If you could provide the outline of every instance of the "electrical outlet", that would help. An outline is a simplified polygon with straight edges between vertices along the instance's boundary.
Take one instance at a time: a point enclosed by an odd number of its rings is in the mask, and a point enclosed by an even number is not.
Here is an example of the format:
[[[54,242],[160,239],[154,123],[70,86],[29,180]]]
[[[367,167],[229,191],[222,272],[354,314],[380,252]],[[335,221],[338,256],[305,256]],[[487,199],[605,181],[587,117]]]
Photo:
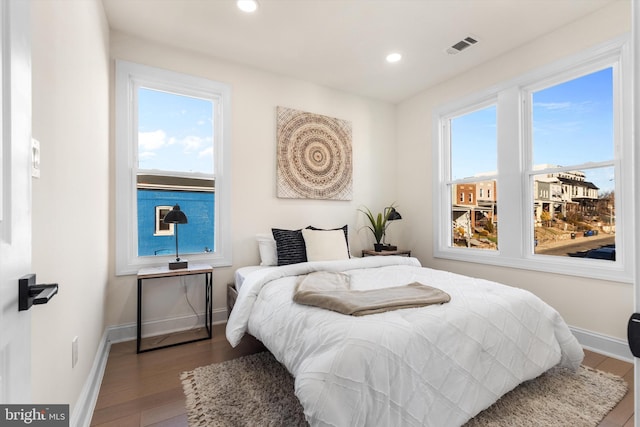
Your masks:
[[[77,336],[73,338],[72,343],[72,367],[73,369],[76,365],[78,361],[78,336]]]

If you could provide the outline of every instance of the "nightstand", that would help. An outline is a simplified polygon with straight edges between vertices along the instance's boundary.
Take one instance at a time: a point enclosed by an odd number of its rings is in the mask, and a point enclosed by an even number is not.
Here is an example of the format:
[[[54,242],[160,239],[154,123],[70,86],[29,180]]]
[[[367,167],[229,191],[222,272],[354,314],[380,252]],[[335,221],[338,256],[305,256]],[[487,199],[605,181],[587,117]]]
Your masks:
[[[391,256],[395,255],[400,256],[405,256],[410,257],[411,255],[411,250],[398,250],[390,251],[384,250],[377,252],[379,251],[371,250],[363,250],[362,253],[362,257],[369,256]]]
[[[140,353],[148,351],[212,338],[212,276],[213,270],[211,266],[207,265],[189,264],[188,268],[182,269],[170,270],[168,266],[145,268],[139,270],[137,277],[137,343],[136,347],[137,353]],[[205,314],[205,326],[202,333],[194,335],[189,331],[178,332],[166,335],[162,340],[164,344],[154,347],[147,341],[152,341],[154,337],[142,337],[142,322],[143,286],[143,281],[147,281],[153,279],[177,277],[203,274],[204,278]],[[180,338],[184,338],[182,341],[176,341]],[[146,286],[153,286],[151,283]]]

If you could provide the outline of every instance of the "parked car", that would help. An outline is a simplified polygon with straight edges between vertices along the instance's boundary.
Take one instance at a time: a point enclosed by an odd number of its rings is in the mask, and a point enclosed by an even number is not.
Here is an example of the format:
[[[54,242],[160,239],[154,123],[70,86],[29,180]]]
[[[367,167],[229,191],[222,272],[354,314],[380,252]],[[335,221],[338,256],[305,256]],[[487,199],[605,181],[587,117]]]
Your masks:
[[[585,258],[600,259],[615,261],[616,257],[616,253],[615,246],[605,246],[600,248],[590,250],[586,253]]]

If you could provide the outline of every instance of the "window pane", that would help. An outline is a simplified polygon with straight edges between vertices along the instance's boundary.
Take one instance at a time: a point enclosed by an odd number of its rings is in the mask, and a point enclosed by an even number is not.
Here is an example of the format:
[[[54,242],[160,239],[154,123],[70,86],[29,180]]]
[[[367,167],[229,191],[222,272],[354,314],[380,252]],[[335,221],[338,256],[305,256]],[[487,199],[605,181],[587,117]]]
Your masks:
[[[483,175],[496,175],[497,168],[496,106],[491,106],[450,120],[451,138],[451,168],[453,180],[474,177],[478,177],[478,181],[452,184],[450,190],[452,194],[452,235],[451,245],[455,246],[497,250],[497,212],[496,181],[492,179],[481,179]]]
[[[614,148],[613,139],[613,78],[612,67],[533,93],[533,149],[534,165],[547,164],[569,166],[573,164],[583,164],[589,162],[598,162],[613,159]]]
[[[202,99],[144,88],[140,88],[138,92],[138,169],[214,174],[213,151],[213,104],[211,100]]]
[[[613,167],[608,167],[574,171],[534,175],[533,181],[535,250],[536,254],[615,260],[615,197],[613,176],[614,172]]]
[[[138,92],[138,164],[139,172],[137,178],[138,256],[175,255],[176,233],[179,238],[179,254],[212,252],[214,248],[214,216],[215,188],[213,160],[214,141],[213,136],[213,101],[149,89],[141,88]],[[188,219],[188,223],[168,227],[162,224],[161,212],[178,204]],[[179,227],[179,234],[174,232],[174,227]]]
[[[452,195],[452,246],[461,247],[469,247],[481,249],[497,250],[497,230],[498,226],[497,217],[496,180],[487,180],[468,183],[451,185]]]
[[[211,192],[187,191],[172,191],[148,189],[138,189],[137,193],[138,213],[138,256],[146,256],[169,255],[175,254],[175,248],[176,240],[174,227],[179,226],[179,254],[189,254],[209,252],[214,249],[214,214],[213,210],[215,194]],[[174,205],[178,203],[188,219],[188,223],[173,225],[172,232],[163,234],[156,233],[156,205]]]
[[[486,108],[469,113],[451,120],[451,167],[453,180],[476,176],[489,173],[495,174],[497,169],[496,106],[491,106]]]
[[[535,246],[534,253],[539,254],[615,260],[615,220],[614,167],[589,168],[562,172],[542,173],[535,176],[533,181]],[[533,141],[534,169],[540,170],[584,164],[590,162],[613,162],[614,144],[613,121],[613,68],[606,69],[533,93]]]

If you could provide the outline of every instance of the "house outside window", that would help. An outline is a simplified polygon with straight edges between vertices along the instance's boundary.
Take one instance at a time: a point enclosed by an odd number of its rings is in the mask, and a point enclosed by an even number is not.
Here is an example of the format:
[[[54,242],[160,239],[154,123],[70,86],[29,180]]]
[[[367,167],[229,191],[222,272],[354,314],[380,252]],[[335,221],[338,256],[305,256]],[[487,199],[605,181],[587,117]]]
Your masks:
[[[631,103],[628,53],[625,39],[618,39],[587,52],[548,66],[468,98],[443,107],[435,114],[434,128],[437,154],[434,160],[434,177],[440,189],[434,195],[434,204],[438,213],[434,217],[434,255],[438,257],[629,282],[632,276],[632,249],[634,195],[632,191]],[[451,204],[451,189],[473,184],[482,187],[484,181],[494,181],[493,197],[477,198],[475,207]],[[486,207],[484,223],[478,222],[481,203]],[[495,237],[495,246],[482,243],[482,237]],[[493,126],[496,141],[487,136]],[[496,189],[500,189],[500,201],[495,196]],[[613,255],[603,258],[598,251]],[[501,158],[494,158],[495,146]],[[485,154],[483,159],[476,158],[478,152]]]
[[[122,61],[116,61],[116,274],[134,274],[141,266],[161,264],[170,260],[175,251],[175,239],[172,225],[162,223],[162,217],[177,203],[188,217],[188,223],[180,226],[179,253],[192,262],[200,261],[214,266],[231,265],[229,158],[230,90],[228,85],[201,78]]]

